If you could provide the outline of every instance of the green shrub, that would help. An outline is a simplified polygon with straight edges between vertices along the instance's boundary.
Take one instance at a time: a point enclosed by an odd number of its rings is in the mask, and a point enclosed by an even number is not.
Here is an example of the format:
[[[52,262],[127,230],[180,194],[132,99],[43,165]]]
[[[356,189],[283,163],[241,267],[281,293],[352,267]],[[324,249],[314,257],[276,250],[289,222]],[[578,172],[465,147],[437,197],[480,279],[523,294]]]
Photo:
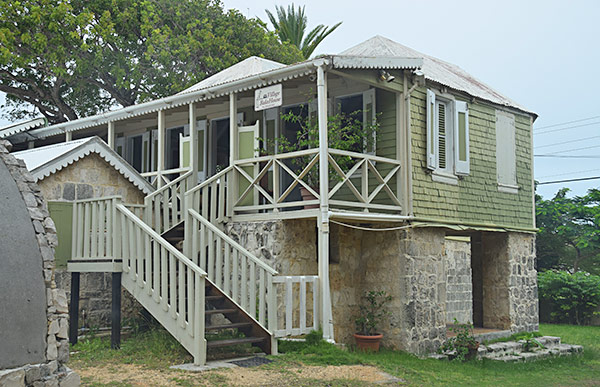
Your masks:
[[[540,306],[540,320],[543,322],[564,323],[582,325],[586,325],[595,313],[596,315],[600,302],[600,276],[591,275],[584,272],[577,272],[573,274],[565,271],[546,271],[538,274],[538,282]]]

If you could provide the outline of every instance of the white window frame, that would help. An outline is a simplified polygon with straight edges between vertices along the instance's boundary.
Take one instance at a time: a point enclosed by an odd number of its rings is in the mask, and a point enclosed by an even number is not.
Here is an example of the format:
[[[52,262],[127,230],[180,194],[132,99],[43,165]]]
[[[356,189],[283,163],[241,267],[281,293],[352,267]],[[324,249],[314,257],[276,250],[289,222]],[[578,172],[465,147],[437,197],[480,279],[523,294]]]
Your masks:
[[[516,156],[516,134],[515,115],[501,110],[496,110],[496,167],[498,191],[508,193],[517,194],[519,190],[517,179]],[[502,164],[505,168],[500,168]]]
[[[431,172],[432,180],[438,182],[449,184],[458,185],[459,177],[470,174],[469,165],[470,164],[469,151],[468,107],[466,102],[458,101],[451,95],[444,93],[438,93],[430,89],[427,90],[426,123],[426,136],[427,140],[426,159],[427,167]],[[440,168],[440,146],[439,123],[439,105],[445,106],[445,160],[446,164],[444,168]],[[465,115],[465,130],[466,160],[459,160],[459,152],[457,143],[459,140],[459,113]]]
[[[335,114],[339,113],[339,105],[338,101],[341,99],[350,97],[361,96],[362,98],[362,110],[363,126],[367,124],[368,119],[366,109],[366,105],[370,102],[372,103],[374,111],[372,115],[372,123],[376,122],[377,111],[376,98],[376,88],[371,88],[360,92],[341,95],[337,95],[331,99],[333,103],[333,109],[329,108],[328,111]],[[363,146],[362,153],[370,155],[376,155],[377,147],[377,134],[375,131],[373,134],[374,139],[373,144],[373,148],[370,152],[366,146],[366,138]]]

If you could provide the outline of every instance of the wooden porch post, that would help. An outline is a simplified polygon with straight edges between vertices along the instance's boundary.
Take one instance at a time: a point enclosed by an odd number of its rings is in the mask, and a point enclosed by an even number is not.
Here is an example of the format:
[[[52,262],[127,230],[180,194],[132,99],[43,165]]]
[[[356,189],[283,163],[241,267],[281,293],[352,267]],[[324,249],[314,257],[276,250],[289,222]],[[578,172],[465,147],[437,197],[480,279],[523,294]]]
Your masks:
[[[197,132],[196,123],[197,122],[195,104],[190,102],[189,107],[189,122],[190,144],[190,161],[192,173],[191,186],[186,188],[190,189],[198,183],[198,136]]]
[[[156,184],[157,188],[161,188],[163,184],[162,177],[162,172],[165,168],[165,114],[164,110],[158,110],[158,138],[157,167],[157,182]]]
[[[319,227],[319,237],[318,268],[321,292],[321,309],[323,336],[325,340],[334,341],[329,280],[329,219],[328,196],[329,189],[328,184],[328,144],[327,121],[327,79],[323,64],[317,67],[317,94],[318,114],[319,136],[319,177],[320,211],[318,219]]]
[[[238,148],[238,137],[237,114],[237,94],[233,91],[230,95],[230,112],[229,116],[230,122],[230,158],[229,162],[230,166],[234,166],[234,161],[237,160],[239,151]],[[233,207],[235,199],[238,194],[238,185],[237,174],[234,170],[228,182],[229,186],[227,188],[227,216],[233,216]]]
[[[114,122],[110,121],[109,123],[108,121],[108,127],[107,142],[109,147],[114,150],[115,148],[115,137]]]
[[[65,134],[65,142],[69,142],[72,141],[72,132],[66,131]]]

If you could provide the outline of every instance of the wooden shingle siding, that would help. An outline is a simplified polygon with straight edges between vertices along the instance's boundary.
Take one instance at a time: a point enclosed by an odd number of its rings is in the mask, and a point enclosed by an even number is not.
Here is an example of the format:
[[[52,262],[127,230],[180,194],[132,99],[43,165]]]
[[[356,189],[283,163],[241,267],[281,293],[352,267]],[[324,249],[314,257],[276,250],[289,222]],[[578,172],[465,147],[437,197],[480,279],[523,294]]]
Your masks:
[[[517,194],[498,192],[495,151],[496,147],[495,126],[496,107],[480,103],[469,103],[470,147],[470,174],[459,181],[457,186],[433,181],[431,175],[427,172],[426,153],[426,96],[424,88],[412,92],[411,105],[411,131],[413,172],[413,207],[415,216],[458,222],[479,223],[526,228],[533,228],[532,206],[530,120],[528,116],[515,114],[516,141],[517,181],[519,189]]]

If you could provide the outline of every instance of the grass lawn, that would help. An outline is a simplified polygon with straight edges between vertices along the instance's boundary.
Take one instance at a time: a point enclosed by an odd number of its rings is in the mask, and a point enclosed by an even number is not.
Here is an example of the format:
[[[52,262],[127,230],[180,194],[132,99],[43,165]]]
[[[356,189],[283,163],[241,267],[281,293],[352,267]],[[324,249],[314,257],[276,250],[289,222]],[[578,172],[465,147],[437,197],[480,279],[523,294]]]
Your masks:
[[[459,363],[429,359],[421,359],[406,353],[383,350],[375,355],[342,350],[324,342],[313,345],[295,342],[280,342],[281,355],[273,358],[274,362],[260,367],[258,371],[270,374],[282,382],[273,385],[352,385],[361,386],[369,383],[345,380],[341,374],[339,380],[299,379],[298,374],[312,366],[341,365],[372,365],[413,385],[542,386],[556,385],[563,386],[600,386],[600,327],[585,327],[542,324],[539,329],[542,335],[560,336],[565,343],[584,345],[584,354],[580,356],[561,357],[526,363],[504,363],[488,360]],[[109,339],[95,339],[79,343],[72,349],[79,352],[73,355],[69,366],[77,370],[83,370],[89,367],[103,367],[107,369],[119,369],[119,365],[137,365],[135,369],[160,373],[175,385],[187,386],[196,385],[228,385],[227,374],[215,372],[192,374],[168,370],[169,365],[192,361],[188,354],[163,330],[153,330],[125,340],[120,351],[109,350]],[[84,384],[96,386],[109,385],[116,386],[137,385],[128,381],[101,383],[91,377],[84,377]]]

